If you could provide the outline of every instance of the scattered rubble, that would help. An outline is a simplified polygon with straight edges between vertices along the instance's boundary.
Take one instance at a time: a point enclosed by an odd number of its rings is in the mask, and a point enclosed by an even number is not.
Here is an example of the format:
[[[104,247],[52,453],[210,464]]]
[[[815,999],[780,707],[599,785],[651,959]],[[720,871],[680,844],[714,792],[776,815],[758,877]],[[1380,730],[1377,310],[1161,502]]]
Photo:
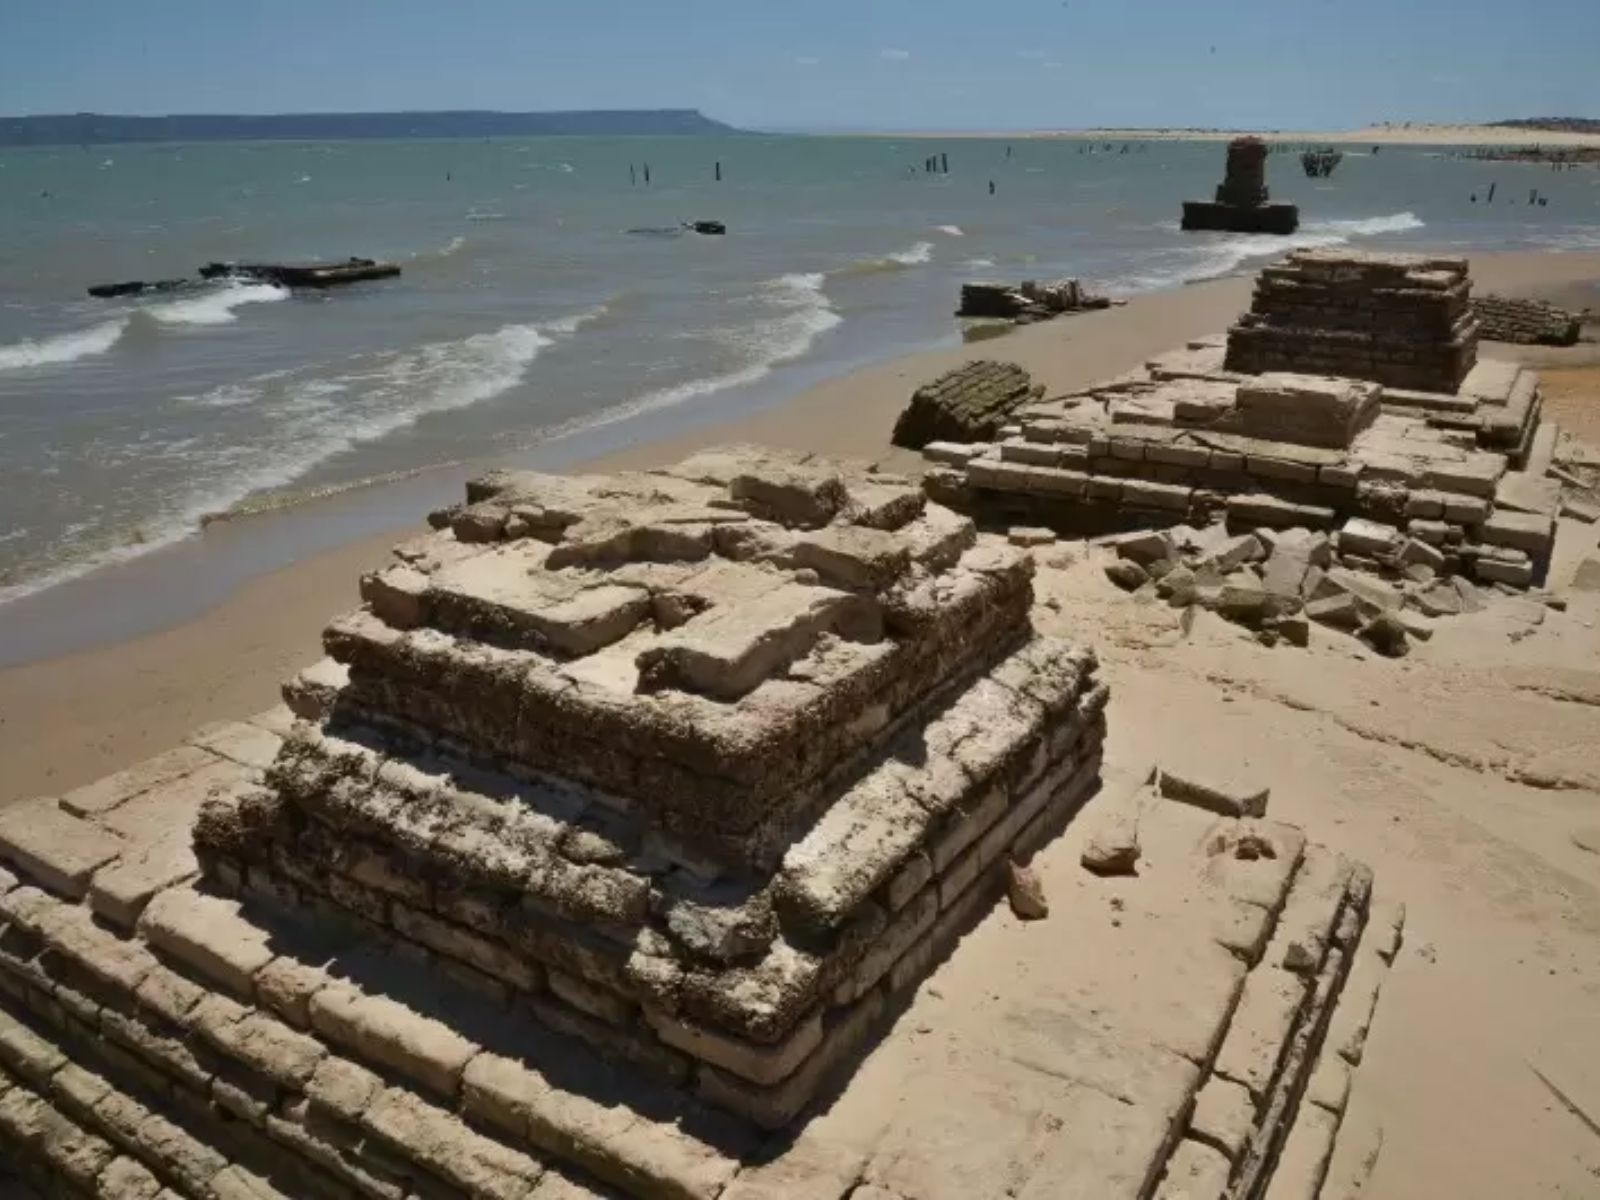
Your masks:
[[[992,282],[976,282],[964,284],[961,289],[960,305],[955,315],[960,318],[1005,320],[1018,325],[1032,324],[1066,314],[1108,308],[1114,303],[1109,298],[1089,293],[1077,279],[1063,279],[1052,282],[1025,281],[1018,285]]]
[[[1485,594],[1465,577],[1437,577],[1431,567],[1409,561],[1408,547],[1418,544],[1391,530],[1383,550],[1374,550],[1372,528],[1332,535],[1299,527],[1233,535],[1221,524],[1197,530],[1181,525],[1152,534],[1135,534],[1109,542],[1117,556],[1103,568],[1108,579],[1126,592],[1146,587],[1175,608],[1201,607],[1253,630],[1265,644],[1308,645],[1309,622],[1356,635],[1386,656],[1404,655],[1411,641],[1431,637],[1429,619],[1483,610]],[[1152,540],[1160,545],[1152,558]]]
[[[1566,484],[1553,463],[1560,428],[1543,418],[1538,374],[1512,363],[1476,360],[1476,327],[1464,307],[1469,285],[1461,261],[1296,251],[1285,265],[1266,268],[1257,291],[1257,308],[1224,339],[1201,339],[1150,362],[1146,369],[1070,395],[1022,405],[992,441],[933,441],[924,447],[929,497],[991,523],[1039,525],[1082,536],[1146,526],[1175,526],[1177,541],[1156,532],[1132,535],[1107,573],[1130,591],[1150,583],[1178,605],[1198,604],[1292,642],[1304,642],[1306,618],[1356,632],[1393,653],[1422,627],[1382,622],[1314,557],[1336,556],[1335,566],[1380,579],[1425,617],[1447,616],[1472,602],[1451,580],[1526,589],[1545,579],[1560,510],[1589,503],[1590,490]],[[1338,306],[1314,309],[1318,329],[1273,298],[1321,288],[1340,290]],[[1413,383],[1425,375],[1449,390],[1423,391],[1372,381],[1392,374],[1387,358],[1370,355],[1377,345],[1405,346],[1401,376]],[[1293,366],[1308,360],[1318,369],[1347,369],[1343,376],[1239,369]]]
[[[1050,908],[1037,872],[1031,867],[1018,864],[1013,860],[1006,860],[1006,875],[1008,903],[1013,913],[1020,919],[1028,921],[1045,919],[1049,914]]]

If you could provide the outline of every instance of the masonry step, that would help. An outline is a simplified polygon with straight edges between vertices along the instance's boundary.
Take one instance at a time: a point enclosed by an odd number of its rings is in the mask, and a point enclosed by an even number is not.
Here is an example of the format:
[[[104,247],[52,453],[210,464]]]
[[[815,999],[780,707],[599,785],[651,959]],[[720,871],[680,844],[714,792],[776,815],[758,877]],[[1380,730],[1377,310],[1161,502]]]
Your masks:
[[[891,1195],[936,1200],[964,1195],[963,1156],[972,1153],[935,1095],[902,1094],[875,1146],[857,1148],[867,1101],[843,1092],[803,1126],[773,1139],[595,1052],[568,1033],[541,1027],[438,957],[326,910],[290,916],[256,896],[214,895],[182,880],[150,896],[131,925],[96,898],[72,858],[87,842],[72,840],[70,853],[6,852],[28,881],[0,872],[0,1069],[23,1088],[19,1158],[49,1168],[35,1125],[48,1109],[79,1129],[64,1145],[109,1146],[153,1174],[172,1195],[446,1200],[452,1198],[631,1196],[680,1200],[759,1200],[797,1195],[842,1200],[864,1182]],[[1107,1144],[1068,1131],[1021,1198],[1078,1184],[1106,1197],[1176,1195],[1183,1178],[1223,1178],[1229,1200],[1253,1200],[1288,1160],[1330,1171],[1325,1143],[1300,1132],[1338,1133],[1308,1092],[1330,1044],[1351,1045],[1341,994],[1371,1018],[1365,963],[1369,874],[1286,825],[1260,818],[1267,789],[1170,769],[1156,781],[1101,793],[1051,853],[1073,856],[1114,817],[1140,831],[1146,856],[1135,874],[1103,878],[1077,867],[1057,877],[1049,936],[1079,995],[1029,1009],[1047,1024],[1012,1029],[974,1060],[993,1072],[1000,1049],[1056,1064],[1074,1083],[1053,1101],[1091,1122],[1118,1116],[1123,1132]],[[1243,1112],[1232,1144],[1190,1117],[1219,1096]],[[988,873],[955,936],[982,919],[1004,872]],[[1112,1020],[1115,1032],[1082,1030],[1063,1044],[1040,1030],[1076,1028],[1089,1011]],[[73,1109],[71,1089],[96,1099]],[[1106,1070],[1135,1072],[1120,1084]]]

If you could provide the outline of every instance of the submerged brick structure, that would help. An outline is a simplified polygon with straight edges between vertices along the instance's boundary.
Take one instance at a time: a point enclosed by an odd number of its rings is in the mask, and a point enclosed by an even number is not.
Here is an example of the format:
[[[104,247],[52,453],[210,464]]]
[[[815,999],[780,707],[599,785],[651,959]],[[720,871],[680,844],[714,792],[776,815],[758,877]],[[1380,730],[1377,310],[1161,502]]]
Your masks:
[[[1252,305],[1229,332],[1226,369],[1242,373],[1289,371],[1367,379],[1392,387],[1444,393],[1456,393],[1476,361],[1478,329],[1470,301],[1471,284],[1466,259],[1408,255],[1380,255],[1334,249],[1298,251],[1259,272]]]
[[[1184,203],[1181,228],[1187,231],[1220,231],[1287,235],[1296,231],[1299,221],[1298,207],[1291,204],[1270,202],[1264,175],[1269,148],[1260,138],[1247,136],[1234,139],[1228,144],[1225,179],[1217,188],[1213,202],[1193,201]]]

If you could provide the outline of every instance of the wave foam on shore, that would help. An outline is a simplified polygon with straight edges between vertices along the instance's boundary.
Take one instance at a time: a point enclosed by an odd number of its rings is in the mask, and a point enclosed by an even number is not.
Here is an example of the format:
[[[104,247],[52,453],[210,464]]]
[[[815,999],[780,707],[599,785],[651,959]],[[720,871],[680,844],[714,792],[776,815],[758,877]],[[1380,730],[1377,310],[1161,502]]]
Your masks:
[[[747,365],[661,388],[596,413],[577,418],[541,432],[544,438],[568,436],[578,432],[601,428],[647,413],[669,408],[691,399],[759,382],[781,364],[796,360],[808,352],[818,338],[841,323],[844,317],[835,311],[825,291],[826,273],[790,273],[761,284],[756,297],[776,312],[752,326],[725,329],[713,336],[749,359]]]
[[[161,323],[169,325],[220,325],[237,321],[235,310],[243,305],[281,301],[289,298],[288,290],[275,284],[234,282],[208,293],[184,299],[145,306],[137,311]]]
[[[128,317],[122,317],[84,329],[51,337],[27,340],[0,347],[0,371],[22,370],[69,363],[104,353],[117,343],[128,325]]]
[[[218,410],[219,425],[206,433],[140,441],[137,451],[141,456],[166,456],[192,463],[187,491],[159,498],[156,512],[116,524],[78,525],[47,549],[42,569],[15,584],[0,586],[0,605],[98,569],[183,540],[207,522],[281,507],[330,492],[327,486],[285,495],[283,490],[344,450],[391,435],[428,415],[467,407],[493,398],[518,385],[541,352],[605,312],[602,307],[549,322],[507,325],[497,330],[396,351],[358,356],[329,373],[326,366],[271,372],[228,384],[186,400],[188,408]],[[235,422],[250,421],[253,428],[242,438]]]
[[[1113,289],[1136,292],[1153,291],[1231,274],[1252,259],[1278,256],[1292,250],[1323,248],[1347,244],[1355,239],[1407,233],[1424,228],[1426,224],[1411,211],[1367,218],[1335,219],[1307,222],[1297,233],[1287,236],[1259,234],[1185,234],[1196,241],[1194,246],[1184,246],[1159,256],[1155,265],[1105,281]]]

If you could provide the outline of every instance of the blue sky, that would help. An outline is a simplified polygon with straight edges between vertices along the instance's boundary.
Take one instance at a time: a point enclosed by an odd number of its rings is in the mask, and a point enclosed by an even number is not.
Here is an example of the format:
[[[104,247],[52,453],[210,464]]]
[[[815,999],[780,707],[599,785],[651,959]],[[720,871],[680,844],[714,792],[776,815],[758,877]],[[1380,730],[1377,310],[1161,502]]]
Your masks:
[[[1600,116],[1600,0],[1212,0],[917,0],[677,0],[271,0],[0,0],[0,114],[88,111],[131,113],[499,108],[688,107],[751,128],[971,129],[1181,125],[1341,129],[1384,120],[1441,121],[1556,114]]]

